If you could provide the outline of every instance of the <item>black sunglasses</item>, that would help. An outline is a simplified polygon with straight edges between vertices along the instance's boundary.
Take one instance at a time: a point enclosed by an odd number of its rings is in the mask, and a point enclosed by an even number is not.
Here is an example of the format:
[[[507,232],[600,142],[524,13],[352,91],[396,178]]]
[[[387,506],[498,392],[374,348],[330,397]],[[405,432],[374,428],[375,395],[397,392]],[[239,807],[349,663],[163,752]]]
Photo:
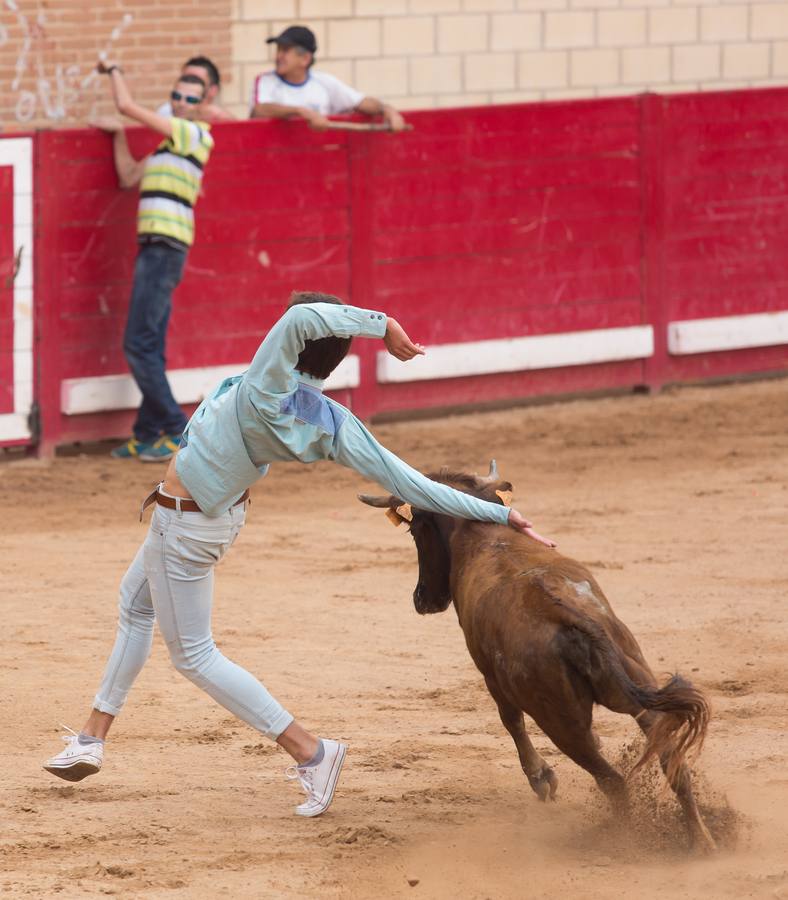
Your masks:
[[[172,90],[170,96],[172,101],[179,101],[184,100],[186,103],[194,105],[201,103],[203,98],[193,96],[185,95],[175,90]]]

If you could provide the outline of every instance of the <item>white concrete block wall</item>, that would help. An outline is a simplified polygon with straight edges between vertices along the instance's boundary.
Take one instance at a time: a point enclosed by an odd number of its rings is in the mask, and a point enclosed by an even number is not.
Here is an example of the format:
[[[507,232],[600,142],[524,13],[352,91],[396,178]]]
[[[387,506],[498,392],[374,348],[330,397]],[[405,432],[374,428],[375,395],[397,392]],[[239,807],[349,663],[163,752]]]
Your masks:
[[[232,27],[232,71],[224,97],[226,105],[240,117],[246,114],[254,75],[271,67],[272,50],[264,41],[290,24],[306,24],[315,31],[319,46],[317,65],[362,90],[406,110],[577,97],[628,95],[651,89],[665,93],[788,84],[788,1],[746,3],[741,0],[235,0]]]

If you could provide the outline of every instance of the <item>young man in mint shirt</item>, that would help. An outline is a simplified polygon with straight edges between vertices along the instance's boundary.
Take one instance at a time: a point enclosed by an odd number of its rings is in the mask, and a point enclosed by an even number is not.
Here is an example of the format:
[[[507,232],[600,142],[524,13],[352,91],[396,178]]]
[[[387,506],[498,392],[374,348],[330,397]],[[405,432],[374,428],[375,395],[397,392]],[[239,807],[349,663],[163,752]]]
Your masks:
[[[222,655],[213,641],[210,626],[214,567],[233,543],[244,523],[248,490],[276,461],[308,463],[326,459],[348,466],[419,509],[507,525],[552,547],[516,509],[483,501],[430,480],[382,446],[351,412],[322,393],[323,382],[347,354],[353,337],[380,338],[394,357],[405,362],[424,352],[393,319],[380,312],[352,307],[329,294],[297,293],[282,318],[273,326],[244,374],[225,380],[199,407],[188,424],[180,450],[169,466],[164,482],[146,499],[145,506],[155,504],[148,535],[121,583],[117,638],[90,714],[81,733],[63,737],[68,747],[45,763],[46,771],[73,782],[101,769],[105,738],[149,654],[156,620],[176,668],[237,717],[276,742],[293,757],[292,777],[299,779],[308,799],[295,810],[301,816],[319,816],[331,803],[346,751],[344,743],[320,738],[305,729],[254,676]]]

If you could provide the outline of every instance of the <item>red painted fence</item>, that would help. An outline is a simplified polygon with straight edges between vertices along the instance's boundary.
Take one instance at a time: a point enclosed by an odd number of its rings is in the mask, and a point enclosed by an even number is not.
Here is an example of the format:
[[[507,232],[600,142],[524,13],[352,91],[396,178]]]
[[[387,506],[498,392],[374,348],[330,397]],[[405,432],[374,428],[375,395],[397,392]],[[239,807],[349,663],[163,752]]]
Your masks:
[[[303,124],[250,122],[216,126],[216,144],[197,209],[197,240],[176,298],[168,342],[168,369],[190,373],[248,361],[293,289],[319,289],[398,317],[414,338],[433,348],[433,367],[410,381],[377,358],[377,342],[356,341],[359,371],[337,395],[363,416],[574,391],[633,386],[786,369],[788,271],[786,205],[788,198],[788,89],[696,95],[655,96],[423,112],[407,115],[415,130],[402,135],[310,132]],[[117,190],[109,137],[92,131],[52,131],[34,135],[35,287],[35,397],[40,411],[30,433],[44,451],[61,442],[126,434],[133,412],[106,408],[127,369],[120,349],[135,249],[135,195]],[[5,224],[12,192],[0,144],[0,421],[12,402],[8,378],[14,326],[8,274],[15,247]],[[156,143],[149,133],[133,131],[132,147],[140,154]],[[95,388],[97,399],[75,401]]]

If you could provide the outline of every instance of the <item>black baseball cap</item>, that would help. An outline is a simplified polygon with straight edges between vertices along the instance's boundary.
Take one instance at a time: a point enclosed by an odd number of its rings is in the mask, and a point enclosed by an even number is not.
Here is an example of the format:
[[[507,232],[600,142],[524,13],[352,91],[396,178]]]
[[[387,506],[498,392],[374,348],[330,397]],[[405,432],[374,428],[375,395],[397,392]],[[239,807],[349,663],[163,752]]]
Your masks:
[[[314,54],[317,49],[317,42],[314,33],[308,28],[304,26],[290,26],[283,31],[280,35],[268,38],[266,43],[270,44],[273,43],[290,46],[298,46]]]

